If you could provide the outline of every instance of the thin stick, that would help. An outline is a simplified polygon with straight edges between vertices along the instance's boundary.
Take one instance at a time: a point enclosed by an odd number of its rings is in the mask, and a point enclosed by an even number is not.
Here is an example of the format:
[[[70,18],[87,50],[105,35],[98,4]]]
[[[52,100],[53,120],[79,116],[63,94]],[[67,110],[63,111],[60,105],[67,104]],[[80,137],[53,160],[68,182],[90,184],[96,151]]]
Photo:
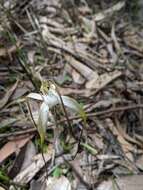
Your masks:
[[[86,116],[89,117],[95,117],[104,115],[109,114],[115,112],[119,112],[129,110],[135,109],[139,109],[143,108],[143,104],[139,104],[135,105],[132,105],[115,108],[112,108],[104,111],[100,111],[93,113],[88,113],[87,111]],[[10,133],[0,134],[0,138],[5,138],[7,137],[20,135],[28,133],[36,132],[38,130],[34,128],[30,128],[32,129],[28,129],[21,131],[19,131],[14,133]],[[69,120],[81,119],[81,117],[79,116],[73,116],[69,117]],[[60,124],[67,121],[65,118],[60,120],[56,123]],[[48,127],[48,129],[53,129],[52,126],[53,128],[54,124],[50,124]]]
[[[71,164],[68,160],[67,161],[63,155],[62,157],[65,162],[73,171],[82,184],[89,190],[92,190],[92,188],[90,184],[84,180],[82,175],[79,173],[72,163]]]

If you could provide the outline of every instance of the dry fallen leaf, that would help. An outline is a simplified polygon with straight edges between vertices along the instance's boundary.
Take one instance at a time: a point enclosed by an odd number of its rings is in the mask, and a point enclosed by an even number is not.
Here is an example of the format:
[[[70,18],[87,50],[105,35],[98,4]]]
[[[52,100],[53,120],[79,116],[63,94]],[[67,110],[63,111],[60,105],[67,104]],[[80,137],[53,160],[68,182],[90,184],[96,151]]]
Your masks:
[[[69,88],[65,88],[58,86],[58,90],[60,91],[60,94],[65,95],[71,95],[72,94],[81,95],[81,96],[85,94],[85,90],[83,89]]]
[[[117,125],[118,125],[116,122],[116,127],[114,124],[111,119],[106,119],[107,124],[112,132],[117,138],[120,143],[121,146],[124,151],[125,154],[129,152],[129,151],[133,151],[134,150],[134,146],[133,146],[127,141],[126,140],[123,135],[123,130],[121,126],[118,127]]]
[[[2,162],[9,156],[13,153],[19,151],[19,149],[25,145],[32,137],[32,135],[27,136],[26,134],[25,138],[23,135],[20,139],[10,141],[3,146],[0,150],[0,163]]]
[[[32,180],[30,183],[30,189],[28,190],[44,190],[45,186],[45,183],[41,182],[37,180]]]
[[[136,164],[136,165],[139,169],[143,170],[143,155],[142,155],[137,159]]]
[[[29,141],[26,147],[26,149],[24,157],[24,163],[23,161],[22,166],[20,170],[21,171],[22,171],[26,168],[33,162],[32,158],[36,155],[36,148],[33,142],[31,141]]]
[[[0,100],[0,109],[2,109],[7,103],[11,97],[17,87],[19,81],[17,81],[6,93],[4,97]]]
[[[89,89],[101,89],[114,80],[122,75],[122,74],[121,72],[116,70],[116,71],[108,73],[105,73],[97,77],[95,74],[95,77],[90,80],[86,83],[86,88]]]
[[[98,76],[97,72],[94,71],[87,66],[82,63],[78,61],[74,58],[71,56],[65,55],[65,57],[68,63],[76,70],[86,79],[88,80],[92,80],[94,77],[94,79],[96,78],[97,80]]]
[[[0,190],[6,190],[4,188],[0,186]]]
[[[26,184],[34,177],[37,172],[39,172],[39,171],[45,164],[45,162],[47,162],[51,159],[53,152],[53,148],[52,150],[49,146],[48,152],[44,154],[44,158],[45,160],[44,162],[42,154],[39,154],[33,157],[32,161],[33,162],[29,165],[23,170],[14,178],[14,182],[16,182]]]
[[[111,7],[102,12],[98,13],[94,15],[94,20],[96,21],[100,21],[108,17],[110,16],[108,15],[112,15],[114,12],[119,11],[125,6],[125,2],[124,1],[120,1]]]
[[[12,53],[16,52],[17,48],[21,46],[21,42],[19,41],[15,44],[17,45],[13,45],[7,48],[0,48],[0,57],[6,57],[8,55],[12,54]]]
[[[80,74],[81,73],[79,73],[74,69],[72,69],[72,73],[71,71],[72,77],[74,82],[78,84],[82,84],[86,81],[85,80]]]
[[[46,183],[46,188],[43,190],[71,190],[71,185],[69,181],[65,176],[61,176],[60,178],[53,178],[55,177],[48,178],[47,182]]]
[[[10,169],[8,173],[8,176],[12,179],[16,176],[17,176],[19,172],[20,172],[30,165],[33,161],[32,158],[33,160],[33,158],[36,154],[36,146],[35,148],[34,143],[32,143],[31,139],[20,151],[18,155],[17,154],[13,164],[12,163],[12,167],[10,167]]]
[[[133,49],[139,51],[137,52],[143,53],[143,42],[140,37],[139,34],[134,32],[135,33],[131,33],[131,31],[126,31],[124,35],[124,38],[123,38],[125,42],[127,45],[128,46]]]
[[[114,180],[105,181],[98,186],[97,190],[120,190],[118,189],[123,190],[143,190],[143,175],[134,175],[132,176],[128,176],[117,179],[116,181]]]

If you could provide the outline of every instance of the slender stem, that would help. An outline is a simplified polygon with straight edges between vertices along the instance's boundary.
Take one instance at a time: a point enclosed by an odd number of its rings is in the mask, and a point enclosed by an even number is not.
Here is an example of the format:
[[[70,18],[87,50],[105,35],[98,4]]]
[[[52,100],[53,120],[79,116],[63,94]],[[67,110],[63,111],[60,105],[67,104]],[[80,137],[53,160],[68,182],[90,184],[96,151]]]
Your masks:
[[[40,145],[42,157],[45,164],[46,180],[48,176],[47,163],[44,156],[43,145],[42,141],[40,144],[41,146]],[[29,112],[32,120],[36,129],[37,131],[38,129],[38,127],[34,120],[31,109],[30,104],[27,98],[26,99],[26,100]]]
[[[38,129],[37,124],[35,123],[31,109],[30,104],[28,100],[28,98],[26,98],[26,101],[29,113],[30,113],[30,116],[34,125],[38,131]]]
[[[60,93],[57,87],[56,88],[56,90],[60,98],[61,103],[63,111],[65,115],[66,120],[69,127],[68,126],[68,130],[69,134],[71,134],[75,140],[76,138],[72,130],[72,126],[69,118],[64,104]],[[55,82],[53,83],[56,85]]]

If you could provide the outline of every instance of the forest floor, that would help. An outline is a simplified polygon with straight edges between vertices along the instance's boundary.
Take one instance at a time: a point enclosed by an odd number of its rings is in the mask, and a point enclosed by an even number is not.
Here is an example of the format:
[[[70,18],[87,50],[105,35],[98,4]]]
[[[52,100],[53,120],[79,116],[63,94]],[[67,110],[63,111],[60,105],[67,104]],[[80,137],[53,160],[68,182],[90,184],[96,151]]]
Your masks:
[[[61,190],[113,190],[117,189],[128,190],[143,190],[143,184],[143,80],[143,31],[141,13],[139,9],[143,10],[142,5],[138,5],[124,1],[110,1],[106,0],[95,3],[91,1],[74,1],[47,0],[16,1],[9,0],[1,2],[0,7],[0,189]],[[74,105],[70,102],[64,106],[55,105],[50,107],[53,97],[47,103],[50,108],[48,111],[49,121],[46,119],[46,136],[41,150],[39,133],[34,124],[39,115],[48,112],[39,110],[43,96],[40,90],[50,97],[49,92],[50,87],[41,85],[42,81],[51,81],[44,84],[52,84],[61,98],[65,96],[70,97],[77,101],[84,110],[85,116],[83,117],[68,109]],[[38,93],[34,95],[34,100],[26,101],[29,93]]]

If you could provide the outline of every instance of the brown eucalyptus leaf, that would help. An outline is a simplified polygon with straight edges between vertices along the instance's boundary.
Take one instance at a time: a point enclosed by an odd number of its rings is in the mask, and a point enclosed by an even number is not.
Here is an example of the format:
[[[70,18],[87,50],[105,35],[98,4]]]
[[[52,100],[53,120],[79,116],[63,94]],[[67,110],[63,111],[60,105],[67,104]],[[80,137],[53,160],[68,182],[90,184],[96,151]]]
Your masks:
[[[49,146],[48,152],[43,155],[41,154],[37,154],[37,155],[33,157],[32,162],[32,163],[23,170],[14,178],[14,182],[23,183],[25,184],[32,180],[33,178],[37,172],[39,172],[40,169],[44,167],[46,161],[47,163],[50,160],[53,153],[53,148],[52,150]],[[44,159],[43,161],[43,157],[44,155]]]
[[[13,153],[19,151],[19,149],[25,145],[32,137],[32,135],[27,136],[26,134],[25,138],[23,135],[21,138],[7,142],[0,150],[0,163],[2,162],[9,156]]]

